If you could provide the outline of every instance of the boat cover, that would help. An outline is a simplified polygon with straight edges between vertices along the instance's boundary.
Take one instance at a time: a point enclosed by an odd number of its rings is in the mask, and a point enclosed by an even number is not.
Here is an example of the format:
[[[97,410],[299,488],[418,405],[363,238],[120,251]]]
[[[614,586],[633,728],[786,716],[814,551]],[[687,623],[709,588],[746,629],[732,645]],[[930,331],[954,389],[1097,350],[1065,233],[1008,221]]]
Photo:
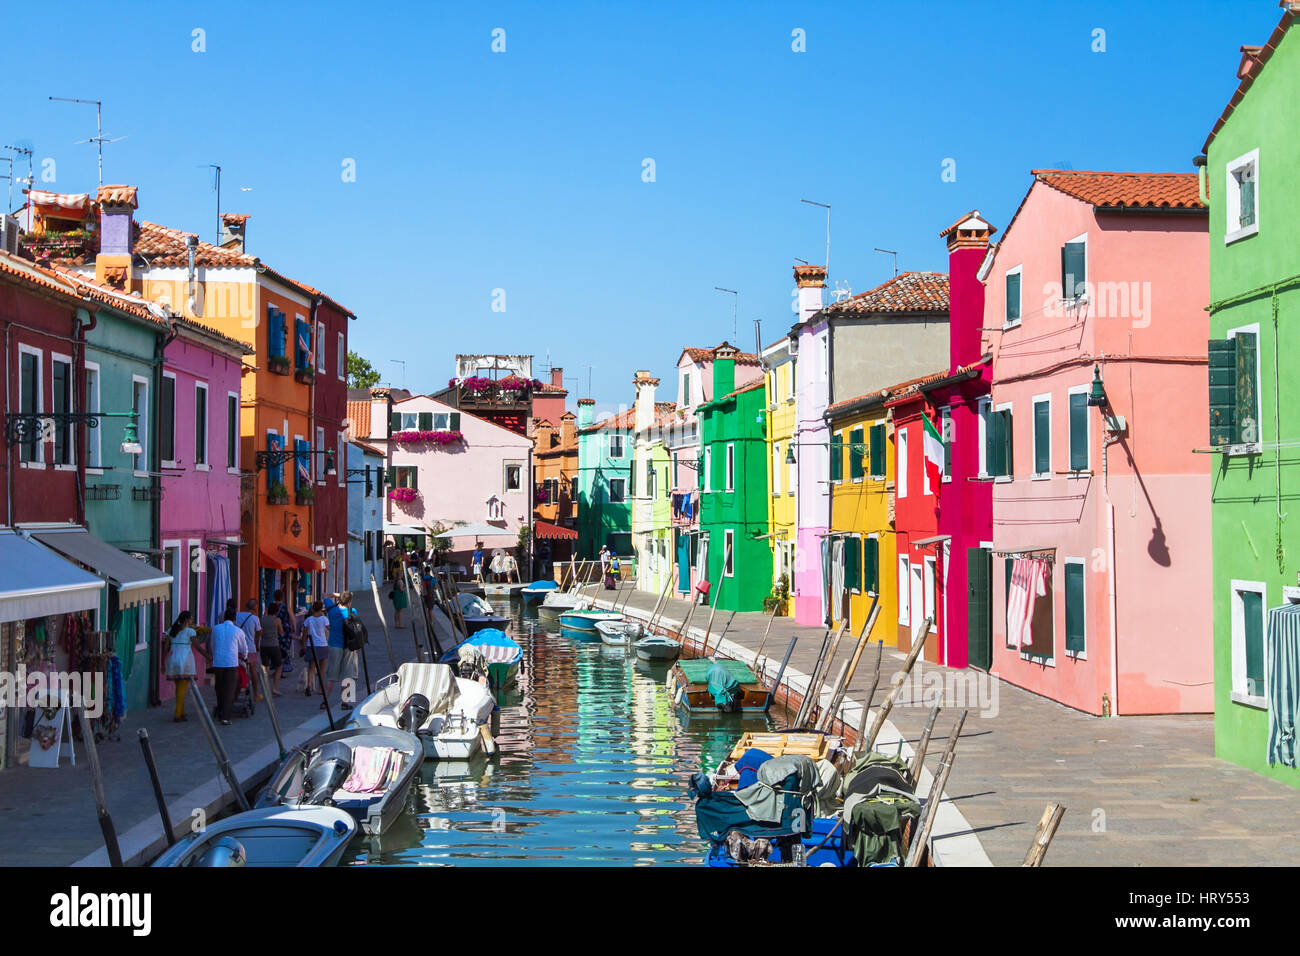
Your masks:
[[[469,592],[460,592],[457,596],[462,615],[466,617],[485,616],[492,616],[494,612],[490,604],[482,598]]]
[[[441,658],[445,662],[460,659],[462,649],[472,649],[489,663],[514,663],[522,658],[522,648],[502,630],[494,628],[485,628],[464,641],[448,652]]]
[[[739,775],[737,789],[743,789],[751,786],[758,782],[757,772],[759,767],[768,760],[772,759],[771,755],[757,748],[751,748],[744,753],[734,766]]]
[[[455,675],[449,665],[426,663],[408,663],[401,664],[398,670],[399,693],[396,708],[398,712],[412,694],[421,694],[428,699],[431,717],[447,713],[455,702],[458,692]]]
[[[758,684],[759,680],[749,666],[740,661],[720,659],[714,661],[705,659],[680,660],[677,665],[688,683],[708,683],[708,672],[714,663],[721,665],[741,684]]]
[[[440,608],[435,607],[430,610],[430,615],[434,628],[434,633],[439,647],[448,647],[456,645],[461,639],[460,635],[446,615]]]
[[[752,786],[735,791],[736,797],[745,807],[749,816],[758,822],[778,823],[786,811],[783,791],[791,789],[788,779],[793,777],[795,794],[804,807],[808,820],[813,817],[815,796],[821,784],[816,762],[804,755],[792,755],[772,759],[762,763],[757,770],[758,781]]]
[[[900,863],[903,855],[903,833],[906,823],[910,820],[914,831],[920,816],[920,806],[911,795],[881,786],[872,795],[854,794],[845,801],[844,810],[847,836],[859,865]]]
[[[772,793],[781,810],[774,822],[756,820],[735,792],[713,791],[702,774],[692,779],[691,793],[697,797],[695,807],[698,833],[701,837],[714,843],[723,843],[729,831],[738,830],[750,838],[767,838],[804,832],[811,817],[798,792],[799,775],[791,772]],[[777,758],[764,763],[764,767],[777,763]]]
[[[559,587],[558,583],[552,580],[540,580],[533,582],[526,586],[525,590],[553,590]]]
[[[738,680],[720,661],[714,660],[710,665],[706,673],[706,679],[709,691],[716,705],[720,708],[726,710],[733,708],[742,697],[744,693]]]

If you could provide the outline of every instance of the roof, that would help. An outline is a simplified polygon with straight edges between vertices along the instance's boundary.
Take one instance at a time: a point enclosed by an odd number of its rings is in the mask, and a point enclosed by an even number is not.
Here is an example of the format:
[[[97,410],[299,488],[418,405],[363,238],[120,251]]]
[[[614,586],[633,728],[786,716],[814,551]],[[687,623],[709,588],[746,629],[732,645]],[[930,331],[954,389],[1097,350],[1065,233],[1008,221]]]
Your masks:
[[[362,437],[369,437],[371,433],[371,401],[358,401],[348,400],[346,404],[346,421],[351,424],[353,434]]]
[[[534,394],[540,393],[547,394],[560,394],[567,395],[569,391],[562,386],[544,382],[541,387],[533,389]]]
[[[822,311],[829,314],[843,314],[918,313],[947,312],[949,304],[949,281],[946,273],[908,271],[900,274],[872,289],[825,307]]]
[[[0,274],[9,276],[31,286],[67,299],[71,306],[84,307],[88,300],[96,305],[111,308],[161,326],[167,313],[162,307],[128,296],[110,287],[103,286],[69,271],[43,267],[11,254],[0,252]]]
[[[686,355],[697,363],[714,360],[717,351],[724,347],[735,348],[724,341],[718,346],[711,348],[685,347],[682,354]],[[760,365],[758,357],[752,353],[742,352],[737,352],[734,358],[737,365],[749,365],[756,366]]]
[[[635,417],[635,408],[633,407],[615,415],[609,416],[602,420],[578,429],[578,433],[589,433],[606,429],[629,430],[634,427]]]
[[[1211,143],[1262,71],[1265,65],[1276,50],[1286,32],[1300,15],[1300,3],[1293,0],[1284,0],[1278,5],[1284,9],[1282,17],[1266,44],[1261,48],[1242,47],[1243,61],[1238,71],[1240,78],[1239,84],[1207,138],[1202,148],[1202,152],[1208,152]],[[1248,71],[1244,71],[1246,56],[1253,60],[1253,64]]]
[[[761,388],[765,387],[765,380],[761,377],[751,382],[747,383],[720,397],[716,398],[708,404],[712,404],[728,400],[741,394]]]
[[[120,185],[103,185],[98,187],[96,202],[100,204],[117,205],[126,205],[133,209],[138,208],[137,186]]]
[[[375,455],[382,458],[386,457],[386,451],[378,446],[357,439],[353,439],[349,442],[361,449],[366,453]]]
[[[567,453],[577,453],[578,447],[576,436],[571,436],[567,441],[561,441],[551,447],[544,449],[538,449],[534,444],[534,456],[542,456],[561,455]],[[559,435],[558,431],[552,434]]]
[[[894,402],[942,385],[973,377],[978,369],[992,360],[992,355],[985,355],[981,360],[958,368],[952,371],[944,370],[891,385],[879,390],[870,392],[834,403],[827,408],[824,417],[830,419],[854,411]]]
[[[1171,172],[1161,173],[1089,171],[1039,169],[1031,171],[1038,181],[1093,206],[1098,210],[1129,208],[1168,209],[1206,209],[1199,199],[1198,175],[1194,172]]]

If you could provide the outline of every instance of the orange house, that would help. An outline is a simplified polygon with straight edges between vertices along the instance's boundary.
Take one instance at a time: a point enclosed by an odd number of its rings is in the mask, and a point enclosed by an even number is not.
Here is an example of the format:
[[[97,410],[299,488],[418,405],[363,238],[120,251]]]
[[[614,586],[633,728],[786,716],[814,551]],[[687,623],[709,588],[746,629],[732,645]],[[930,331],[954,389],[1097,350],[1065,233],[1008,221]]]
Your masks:
[[[544,574],[550,570],[546,563],[572,560],[574,544],[579,536],[576,529],[577,509],[574,485],[578,469],[578,446],[576,436],[576,416],[571,412],[564,412],[559,418],[559,429],[548,419],[537,419],[534,423],[534,479],[536,483],[534,515],[534,553],[543,566],[537,570]]]

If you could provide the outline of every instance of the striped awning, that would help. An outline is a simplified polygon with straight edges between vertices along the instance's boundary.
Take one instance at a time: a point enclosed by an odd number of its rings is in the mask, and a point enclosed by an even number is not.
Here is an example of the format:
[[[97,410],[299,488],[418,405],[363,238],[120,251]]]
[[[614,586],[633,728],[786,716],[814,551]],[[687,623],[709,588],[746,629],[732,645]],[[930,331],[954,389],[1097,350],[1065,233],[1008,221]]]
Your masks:
[[[534,538],[541,540],[576,540],[579,534],[576,530],[567,528],[543,521],[534,521]]]
[[[74,565],[56,553],[10,531],[0,531],[0,622],[6,622],[93,609],[99,607],[104,580]]]
[[[1268,739],[1267,760],[1270,765],[1280,764],[1293,768],[1297,767],[1297,720],[1300,715],[1300,604],[1286,604],[1269,610],[1265,650],[1266,692],[1268,719]]]
[[[118,590],[120,610],[170,598],[173,579],[171,575],[133,557],[94,536],[82,528],[40,531],[33,534],[34,538],[53,550],[78,563],[104,578]]]

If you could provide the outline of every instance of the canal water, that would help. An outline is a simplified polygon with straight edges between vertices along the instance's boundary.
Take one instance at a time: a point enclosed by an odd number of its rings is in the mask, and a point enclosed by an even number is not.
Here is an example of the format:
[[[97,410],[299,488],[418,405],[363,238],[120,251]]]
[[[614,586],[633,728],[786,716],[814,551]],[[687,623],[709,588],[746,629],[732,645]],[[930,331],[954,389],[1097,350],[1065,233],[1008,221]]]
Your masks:
[[[354,841],[342,865],[587,865],[592,866],[703,865],[706,846],[697,833],[687,782],[694,771],[717,766],[742,732],[770,729],[768,721],[732,715],[685,721],[675,710],[665,679],[669,667],[637,661],[634,651],[608,647],[594,635],[542,629],[531,610],[501,602],[497,613],[514,615],[510,633],[525,651],[517,687],[498,695],[499,710],[492,718],[501,753],[471,762],[426,761],[410,798],[410,810],[381,837]]]

